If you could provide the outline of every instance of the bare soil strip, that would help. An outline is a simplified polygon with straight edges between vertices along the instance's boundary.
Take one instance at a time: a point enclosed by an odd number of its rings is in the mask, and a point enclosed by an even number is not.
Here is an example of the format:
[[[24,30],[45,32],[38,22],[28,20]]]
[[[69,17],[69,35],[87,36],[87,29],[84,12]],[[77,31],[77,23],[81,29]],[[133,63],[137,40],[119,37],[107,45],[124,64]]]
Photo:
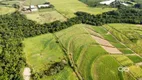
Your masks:
[[[94,36],[91,35],[93,39],[95,39],[97,43],[99,43],[103,49],[104,48],[108,53],[115,54],[122,54],[119,50],[109,43],[107,40]],[[107,46],[102,46],[105,45]]]

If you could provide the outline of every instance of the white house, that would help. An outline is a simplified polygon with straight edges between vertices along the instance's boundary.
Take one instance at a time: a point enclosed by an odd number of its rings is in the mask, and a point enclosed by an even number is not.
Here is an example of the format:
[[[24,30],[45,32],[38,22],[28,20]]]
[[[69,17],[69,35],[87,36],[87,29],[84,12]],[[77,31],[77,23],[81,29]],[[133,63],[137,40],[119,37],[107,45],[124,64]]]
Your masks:
[[[109,5],[116,0],[106,0],[108,1],[104,1],[100,2],[100,4],[104,4]]]
[[[43,8],[44,7],[45,8],[50,7],[50,4],[46,4],[42,5],[38,5],[38,8]]]

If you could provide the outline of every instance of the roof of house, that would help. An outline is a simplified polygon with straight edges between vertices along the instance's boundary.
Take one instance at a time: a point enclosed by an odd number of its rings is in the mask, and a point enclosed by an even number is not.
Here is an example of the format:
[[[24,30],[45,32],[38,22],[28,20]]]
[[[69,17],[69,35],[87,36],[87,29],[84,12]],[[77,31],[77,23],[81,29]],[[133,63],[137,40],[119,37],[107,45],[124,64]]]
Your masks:
[[[100,4],[104,4],[109,5],[116,0],[107,0],[109,1],[104,1],[100,2]]]

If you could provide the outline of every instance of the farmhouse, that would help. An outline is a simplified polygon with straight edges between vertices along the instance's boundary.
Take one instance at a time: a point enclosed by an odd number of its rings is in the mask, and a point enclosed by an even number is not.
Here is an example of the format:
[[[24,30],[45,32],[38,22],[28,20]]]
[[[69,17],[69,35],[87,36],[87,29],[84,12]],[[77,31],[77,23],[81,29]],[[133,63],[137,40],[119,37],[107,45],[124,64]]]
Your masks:
[[[50,4],[42,4],[44,5],[39,5],[36,7],[41,8],[46,8],[50,7]]]
[[[38,11],[37,7],[33,5],[30,5],[30,10],[33,11]]]
[[[116,0],[106,0],[108,1],[103,1],[99,3],[101,4],[110,5],[111,3],[115,1]]]

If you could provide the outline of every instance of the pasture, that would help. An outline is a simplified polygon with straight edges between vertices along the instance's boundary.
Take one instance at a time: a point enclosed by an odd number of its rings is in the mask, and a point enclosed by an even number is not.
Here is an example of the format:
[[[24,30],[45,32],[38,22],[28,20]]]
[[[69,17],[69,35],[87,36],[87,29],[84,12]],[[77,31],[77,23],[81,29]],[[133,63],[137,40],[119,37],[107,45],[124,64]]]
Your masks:
[[[38,72],[42,70],[46,69],[52,64],[56,62],[57,62],[61,61],[64,57],[64,54],[58,44],[57,44],[55,39],[53,35],[51,34],[47,34],[43,35],[31,38],[28,38],[23,41],[24,45],[25,46],[24,51],[28,65],[32,67],[34,71],[37,71]]]
[[[96,14],[101,14],[101,13],[113,10],[117,10],[114,8],[95,8],[89,7],[85,4],[81,2],[78,0],[47,0],[56,7],[55,8],[55,9],[68,18],[74,17],[75,16],[74,13],[78,11],[89,12],[87,13]]]
[[[28,19],[35,21],[38,23],[42,24],[45,23],[49,23],[57,20],[64,21],[67,19],[65,18],[59,13],[55,10],[53,9],[42,9],[37,12],[35,12],[27,13],[25,14]]]

